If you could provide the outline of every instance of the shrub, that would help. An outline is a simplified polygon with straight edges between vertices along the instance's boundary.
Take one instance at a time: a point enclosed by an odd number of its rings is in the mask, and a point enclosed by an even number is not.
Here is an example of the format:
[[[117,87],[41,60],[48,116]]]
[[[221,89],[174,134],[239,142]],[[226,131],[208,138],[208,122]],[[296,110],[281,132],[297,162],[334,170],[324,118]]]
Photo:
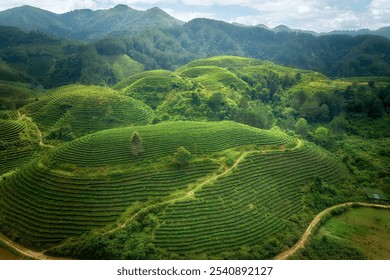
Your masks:
[[[186,149],[183,147],[179,147],[175,153],[174,154],[173,162],[182,166],[188,165],[188,164],[192,158],[192,156],[190,152]]]

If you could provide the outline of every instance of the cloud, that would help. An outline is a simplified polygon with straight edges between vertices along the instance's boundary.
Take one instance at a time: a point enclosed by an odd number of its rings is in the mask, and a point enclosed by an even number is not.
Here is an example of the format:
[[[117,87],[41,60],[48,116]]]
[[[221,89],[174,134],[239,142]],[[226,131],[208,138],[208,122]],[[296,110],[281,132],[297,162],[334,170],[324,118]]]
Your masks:
[[[209,12],[208,13],[204,12],[193,12],[179,11],[172,9],[168,8],[164,8],[163,10],[172,16],[178,19],[186,22],[196,18],[215,18],[217,14]]]
[[[159,6],[173,16],[186,22],[196,17],[206,17],[250,25],[264,24],[271,27],[283,24],[296,28],[318,31],[329,31],[337,29],[353,29],[368,28],[375,29],[390,25],[390,0],[384,0],[260,0],[142,0],[20,0],[1,0],[0,11],[16,6],[29,5],[38,7],[58,13],[64,13],[71,10],[86,8],[95,10],[110,8],[118,4],[125,4],[133,8],[144,9]]]
[[[375,0],[373,1],[372,1],[369,7],[370,14],[377,24],[382,25],[390,25],[390,1],[386,0]]]
[[[247,16],[241,16],[231,20],[244,24],[257,24],[262,23],[270,27],[274,27],[281,24],[287,25],[293,28],[312,30],[319,32],[343,29],[353,29],[370,28],[375,29],[383,26],[390,25],[390,2],[387,0],[364,1],[360,1],[352,0],[343,1],[327,0],[322,1],[316,0],[309,1],[299,0],[266,0],[262,1],[253,1],[252,8],[257,12]]]

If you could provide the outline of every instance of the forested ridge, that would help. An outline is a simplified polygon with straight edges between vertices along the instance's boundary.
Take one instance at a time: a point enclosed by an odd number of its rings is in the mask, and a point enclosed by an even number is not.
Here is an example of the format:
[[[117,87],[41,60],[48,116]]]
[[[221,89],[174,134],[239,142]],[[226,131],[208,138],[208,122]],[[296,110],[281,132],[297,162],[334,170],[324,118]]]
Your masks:
[[[26,6],[5,11],[0,13],[0,23],[15,26],[21,28],[2,26],[0,30],[1,41],[0,46],[0,79],[11,79],[38,83],[47,88],[73,83],[94,84],[100,83],[113,85],[124,77],[116,72],[112,56],[125,55],[129,61],[133,61],[140,64],[134,71],[158,69],[174,70],[192,60],[219,55],[235,55],[271,61],[282,65],[317,71],[331,77],[364,76],[390,76],[390,41],[385,37],[356,32],[356,36],[331,33],[319,36],[298,30],[283,28],[271,30],[261,26],[245,26],[207,19],[195,19],[185,23],[176,20],[158,8],[142,12],[120,5],[112,9],[99,11],[79,10],[61,15],[52,14],[46,11]],[[22,13],[32,14],[29,22],[15,21]],[[76,36],[71,36],[62,29],[78,30]],[[47,16],[38,17],[41,13]],[[53,28],[57,25],[62,27]]]

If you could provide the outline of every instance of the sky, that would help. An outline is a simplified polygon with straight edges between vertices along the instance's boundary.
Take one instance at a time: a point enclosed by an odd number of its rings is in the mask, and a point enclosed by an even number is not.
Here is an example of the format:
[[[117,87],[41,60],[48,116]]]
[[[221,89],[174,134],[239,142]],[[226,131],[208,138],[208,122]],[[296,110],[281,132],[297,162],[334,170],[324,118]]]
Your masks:
[[[0,11],[23,5],[28,5],[37,7],[57,13],[63,13],[77,9],[90,9],[94,10],[111,8],[118,4],[125,4],[134,9],[145,10],[154,7],[159,7],[174,17],[183,21],[188,21],[194,18],[208,18],[249,25],[263,24],[271,28],[281,25],[286,25],[291,28],[309,30],[319,32],[328,32],[334,30],[355,30],[367,28],[373,30],[386,26],[390,26],[390,0],[384,0],[169,0],[165,1],[153,0],[1,0]]]

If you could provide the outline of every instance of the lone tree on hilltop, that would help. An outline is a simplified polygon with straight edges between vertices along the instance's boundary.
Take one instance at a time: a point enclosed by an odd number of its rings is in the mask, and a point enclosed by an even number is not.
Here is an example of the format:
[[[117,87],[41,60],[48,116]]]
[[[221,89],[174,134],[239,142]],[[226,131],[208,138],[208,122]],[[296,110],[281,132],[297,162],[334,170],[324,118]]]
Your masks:
[[[143,142],[141,137],[138,132],[134,132],[131,137],[131,151],[133,155],[137,156],[144,151],[143,146]]]
[[[175,153],[174,152],[173,162],[182,166],[188,165],[188,164],[192,158],[192,156],[191,154],[188,150],[183,147],[179,147]]]

